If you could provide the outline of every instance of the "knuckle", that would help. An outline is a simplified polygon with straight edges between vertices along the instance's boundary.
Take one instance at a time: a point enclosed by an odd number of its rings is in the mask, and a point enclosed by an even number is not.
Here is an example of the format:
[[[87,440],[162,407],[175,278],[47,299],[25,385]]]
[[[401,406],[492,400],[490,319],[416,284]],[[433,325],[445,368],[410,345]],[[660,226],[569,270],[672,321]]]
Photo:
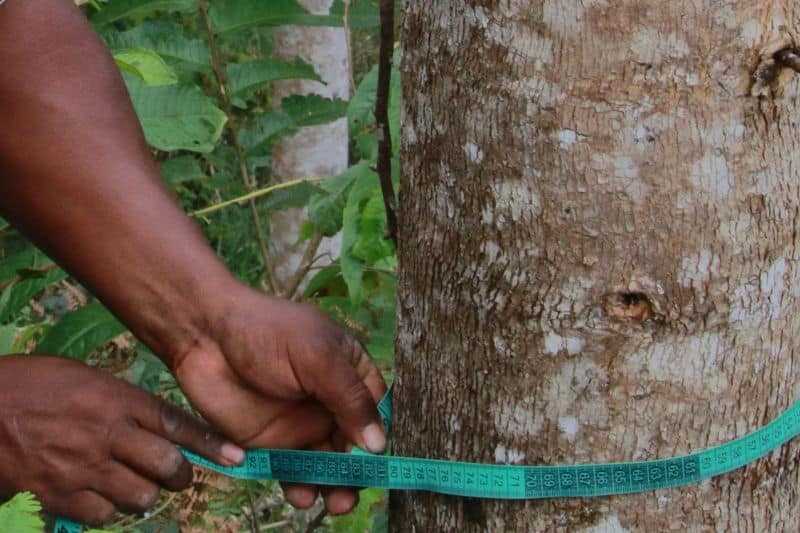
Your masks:
[[[369,392],[362,382],[358,381],[354,381],[354,382],[346,386],[343,392],[343,403],[342,407],[348,411],[357,410],[371,406],[372,402],[371,396]]]
[[[183,412],[177,408],[161,400],[159,407],[159,419],[161,427],[166,435],[175,435],[180,433],[186,428],[186,418]]]

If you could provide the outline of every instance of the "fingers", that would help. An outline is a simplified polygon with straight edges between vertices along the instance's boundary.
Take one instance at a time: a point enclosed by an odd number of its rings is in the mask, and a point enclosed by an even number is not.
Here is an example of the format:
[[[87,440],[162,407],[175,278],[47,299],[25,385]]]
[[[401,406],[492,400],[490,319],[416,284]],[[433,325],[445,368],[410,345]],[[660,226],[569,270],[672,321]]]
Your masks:
[[[285,499],[293,506],[300,509],[308,509],[315,503],[318,490],[317,486],[311,485],[287,483],[281,483]]]
[[[151,481],[146,479],[120,463],[111,463],[107,468],[103,477],[94,488],[96,492],[114,504],[119,508],[126,511],[140,513],[149,509],[157,503],[160,493],[159,487]]]
[[[214,365],[199,365],[181,375],[181,387],[192,400],[196,408],[205,414],[208,420],[227,434],[236,436],[238,442],[248,447],[298,448],[323,440],[336,427],[333,418],[329,411],[313,399],[299,400],[280,400],[255,391],[242,382],[241,378],[226,364]]]
[[[134,412],[134,418],[144,429],[161,436],[178,445],[183,446],[211,460],[223,465],[231,466],[241,463],[244,458],[244,450],[237,445],[224,439],[206,424],[185,411],[143,391],[136,389],[136,394],[140,394],[142,409]]]
[[[316,367],[307,370],[311,378],[311,386],[309,392],[320,400],[334,415],[339,426],[354,443],[374,453],[382,453],[386,446],[386,437],[376,409],[376,404],[385,388],[385,384],[363,348],[356,340],[348,337],[343,348],[346,352],[347,364],[342,364],[341,357],[318,357],[313,360]]]
[[[293,449],[306,446],[311,442],[318,441],[328,435],[335,425],[331,413],[313,398],[300,401],[273,402],[270,407],[274,412],[269,422],[255,435],[242,442],[243,445],[249,448],[265,447]]]
[[[337,515],[345,514],[351,511],[358,503],[358,495],[357,490],[345,487],[328,486],[320,488],[326,507],[331,515]],[[333,444],[329,441],[321,444],[315,448],[320,451],[334,451]]]
[[[116,507],[107,499],[95,492],[90,490],[82,490],[74,493],[68,498],[60,502],[57,502],[47,505],[47,510],[53,514],[59,516],[63,516],[93,527],[99,527],[111,520],[116,513]]]
[[[190,487],[193,477],[192,466],[174,445],[163,438],[139,428],[131,427],[129,430],[122,432],[112,445],[111,453],[116,460],[128,466],[145,477],[172,491],[178,491]]]
[[[322,493],[326,508],[330,514],[335,515],[345,514],[351,511],[358,503],[358,495],[357,490],[345,487],[327,486],[318,487],[313,485],[286,483],[281,483],[285,498],[291,505],[303,509],[311,507],[315,503],[318,490]],[[331,441],[327,441],[313,446],[312,449],[319,451],[334,451]]]

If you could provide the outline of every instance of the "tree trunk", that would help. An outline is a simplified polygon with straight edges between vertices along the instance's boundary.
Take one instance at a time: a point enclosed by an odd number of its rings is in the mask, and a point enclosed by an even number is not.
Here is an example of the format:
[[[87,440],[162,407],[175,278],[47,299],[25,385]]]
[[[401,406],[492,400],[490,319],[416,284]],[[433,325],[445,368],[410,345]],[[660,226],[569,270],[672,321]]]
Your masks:
[[[344,28],[321,27],[283,26],[276,30],[275,47],[278,56],[290,60],[299,57],[313,66],[324,83],[308,80],[292,80],[275,83],[275,102],[293,94],[318,94],[325,97],[350,100],[350,59],[348,55]],[[347,118],[342,118],[331,123],[303,128],[296,134],[277,143],[273,150],[273,175],[279,182],[297,178],[334,176],[346,170],[348,163],[348,139]],[[296,247],[301,224],[306,218],[306,210],[293,209],[273,214],[271,221],[270,241],[278,285],[284,286],[294,276],[301,264],[304,246]],[[313,13],[327,14],[334,0],[299,0],[300,4]],[[338,257],[341,237],[324,239],[317,253]]]
[[[499,463],[545,464],[632,461],[671,457],[710,447],[758,429],[800,398],[800,269],[797,265],[800,217],[800,76],[788,69],[772,68],[771,54],[800,39],[800,4],[795,0],[732,0],[728,2],[587,0],[406,0],[405,15],[403,184],[401,209],[395,452],[404,455]],[[743,470],[685,488],[609,498],[513,502],[469,500],[423,493],[393,493],[392,526],[396,531],[653,531],[800,531],[800,442],[796,440]]]

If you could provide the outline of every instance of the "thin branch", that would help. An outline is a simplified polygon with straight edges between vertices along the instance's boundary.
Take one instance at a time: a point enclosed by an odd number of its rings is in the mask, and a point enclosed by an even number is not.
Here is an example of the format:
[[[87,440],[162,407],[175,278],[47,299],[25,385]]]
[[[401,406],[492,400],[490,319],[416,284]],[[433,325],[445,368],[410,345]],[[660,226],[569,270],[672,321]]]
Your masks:
[[[315,234],[311,239],[308,244],[298,267],[284,294],[284,298],[294,299],[299,288],[303,280],[315,262],[315,256],[323,239],[322,234]]]
[[[351,0],[344,0],[343,27],[345,35],[345,39],[348,67],[349,90],[348,92],[349,96],[352,96],[356,88],[354,78],[354,62],[352,50],[352,39],[351,30],[349,22],[349,13]]]
[[[242,203],[279,190],[289,188],[304,183],[316,183],[323,180],[320,178],[301,178],[272,185],[259,189],[253,191],[241,196],[235,198],[211,205],[206,207],[189,213],[191,217],[201,217],[233,205]]]
[[[396,204],[391,175],[392,141],[388,113],[392,64],[392,56],[394,48],[394,0],[380,0],[380,45],[375,116],[378,129],[379,144],[378,149],[377,171],[380,181],[387,218],[387,237],[397,244],[397,223]]]
[[[256,505],[253,499],[252,494],[248,487],[247,492],[250,514],[249,520],[251,529],[251,533],[259,533],[260,525],[258,521]]]
[[[250,175],[245,154],[238,137],[230,98],[226,86],[227,78],[220,61],[216,43],[216,38],[210,22],[206,0],[199,0],[198,5],[203,18],[207,33],[210,53],[211,65],[216,78],[223,105],[223,109],[227,117],[227,124],[230,134],[230,138],[238,161],[243,182],[245,189],[249,192],[253,191],[256,186],[255,180]],[[252,198],[248,201],[258,244],[268,276],[268,287],[273,294],[279,294],[274,266],[271,261],[263,229],[255,202]]]
[[[309,523],[306,529],[306,533],[311,533],[315,532],[317,528],[321,526],[324,519],[328,515],[327,509],[323,508]]]

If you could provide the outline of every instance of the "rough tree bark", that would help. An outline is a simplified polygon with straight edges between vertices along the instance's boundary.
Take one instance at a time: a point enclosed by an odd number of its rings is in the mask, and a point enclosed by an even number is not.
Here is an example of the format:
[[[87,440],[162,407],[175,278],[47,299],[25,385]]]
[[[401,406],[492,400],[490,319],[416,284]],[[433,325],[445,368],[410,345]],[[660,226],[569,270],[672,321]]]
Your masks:
[[[405,114],[401,219],[395,451],[400,454],[487,462],[539,464],[627,461],[669,457],[709,447],[759,428],[800,398],[800,277],[798,239],[800,220],[800,76],[787,69],[770,69],[772,52],[800,41],[800,4],[795,0],[703,2],[696,0],[405,0],[403,63]],[[392,495],[392,528],[398,531],[622,531],[627,530],[800,531],[800,441],[796,441],[741,471],[682,489],[611,498],[518,502],[478,501],[416,493]]]
[[[313,66],[325,83],[307,80],[292,80],[275,83],[275,102],[293,94],[318,94],[328,98],[338,98],[349,101],[351,91],[350,82],[351,65],[347,50],[346,36],[344,28],[322,27],[284,26],[276,30],[275,41],[276,54],[289,60],[299,57]],[[273,175],[279,181],[297,178],[334,176],[344,171],[348,165],[348,140],[347,119],[343,118],[327,124],[302,128],[298,133],[277,143],[273,150]],[[301,264],[305,243],[298,248],[296,244],[301,224],[306,218],[305,210],[294,209],[274,214],[271,220],[270,243],[275,264],[278,284],[285,285],[295,274]],[[299,0],[300,4],[313,13],[328,14],[334,0]],[[340,238],[325,238],[319,247],[318,254],[330,253],[332,257],[337,257],[340,246]]]

